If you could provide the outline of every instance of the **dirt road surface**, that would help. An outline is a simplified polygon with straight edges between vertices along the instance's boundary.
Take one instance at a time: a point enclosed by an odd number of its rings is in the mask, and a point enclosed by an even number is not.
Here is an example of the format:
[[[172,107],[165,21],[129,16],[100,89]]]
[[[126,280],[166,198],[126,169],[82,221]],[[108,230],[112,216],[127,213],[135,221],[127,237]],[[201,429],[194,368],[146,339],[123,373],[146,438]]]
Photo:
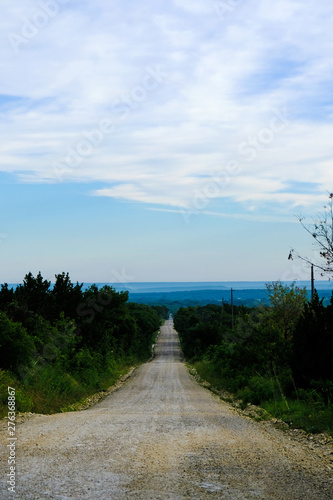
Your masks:
[[[85,411],[46,416],[34,415],[17,426],[17,470],[16,495],[7,491],[6,480],[7,465],[6,434],[3,427],[1,433],[1,481],[0,498],[27,499],[114,499],[118,500],[143,499],[213,499],[244,500],[257,499],[310,500],[333,499],[333,486],[332,473],[321,459],[278,430],[238,415],[234,409],[197,384],[181,361],[178,339],[171,320],[162,327],[155,348],[155,358],[138,369],[126,384],[103,401]]]

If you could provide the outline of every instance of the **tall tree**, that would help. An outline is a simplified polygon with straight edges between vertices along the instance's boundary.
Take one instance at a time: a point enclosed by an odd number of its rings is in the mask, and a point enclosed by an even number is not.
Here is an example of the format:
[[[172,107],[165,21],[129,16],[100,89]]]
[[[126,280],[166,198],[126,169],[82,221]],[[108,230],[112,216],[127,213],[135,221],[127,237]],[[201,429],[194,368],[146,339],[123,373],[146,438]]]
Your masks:
[[[50,292],[50,288],[51,282],[43,279],[40,271],[35,278],[30,271],[25,277],[23,281],[23,284],[18,286],[15,291],[15,297],[23,309],[43,315],[49,306]]]
[[[298,324],[294,336],[294,344],[292,366],[296,383],[308,388],[312,380],[327,380],[332,379],[333,367],[333,332],[332,328],[333,310],[333,297],[329,307],[325,308],[323,305],[323,299],[319,299],[318,293],[315,291],[312,301],[307,304]]]
[[[74,286],[70,279],[69,273],[63,273],[55,275],[56,280],[53,288],[51,294],[53,301],[52,308],[51,319],[57,319],[60,313],[64,312],[65,316],[73,318],[76,314],[76,311],[83,299],[82,289],[83,285],[78,283]]]

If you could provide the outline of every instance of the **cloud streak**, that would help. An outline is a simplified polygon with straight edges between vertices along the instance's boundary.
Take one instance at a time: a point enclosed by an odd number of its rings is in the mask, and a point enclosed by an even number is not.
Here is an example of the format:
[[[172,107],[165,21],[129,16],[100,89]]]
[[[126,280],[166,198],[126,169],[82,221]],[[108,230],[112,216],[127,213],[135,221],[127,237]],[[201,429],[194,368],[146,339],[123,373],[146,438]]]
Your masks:
[[[197,192],[203,192],[208,183],[231,162],[239,163],[239,173],[210,200],[212,207],[205,212],[212,215],[216,207],[223,213],[224,204],[231,201],[247,212],[270,206],[281,213],[296,206],[316,205],[322,193],[332,186],[332,124],[333,102],[331,94],[333,38],[332,34],[333,6],[312,1],[279,0],[272,5],[253,1],[233,3],[226,16],[219,16],[213,2],[178,0],[164,4],[150,0],[142,3],[104,2],[51,0],[37,6],[32,1],[23,6],[5,5],[2,35],[8,42],[0,49],[5,77],[0,85],[1,133],[2,140],[0,170],[18,175],[20,182],[101,182],[105,187],[93,191],[93,196],[103,196],[163,207],[191,207]],[[313,189],[306,193],[297,193],[297,183],[312,183]],[[31,36],[13,48],[13,33],[24,38],[30,30]],[[285,111],[289,114],[286,122],[276,117]]]

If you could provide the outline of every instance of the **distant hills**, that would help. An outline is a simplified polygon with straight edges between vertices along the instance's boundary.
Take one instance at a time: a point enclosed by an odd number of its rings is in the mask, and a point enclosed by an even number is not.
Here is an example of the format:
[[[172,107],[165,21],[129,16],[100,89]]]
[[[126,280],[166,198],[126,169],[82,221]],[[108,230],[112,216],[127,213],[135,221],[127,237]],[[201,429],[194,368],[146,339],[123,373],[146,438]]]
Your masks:
[[[147,292],[143,293],[130,291],[129,296],[129,300],[138,303],[166,305],[173,313],[180,307],[186,307],[200,305],[215,304],[222,305],[222,302],[231,303],[231,289],[222,289],[218,290],[212,289],[201,289],[199,290],[153,292]],[[269,305],[269,298],[266,289],[259,288],[249,289],[233,289],[233,303],[238,306],[243,305],[249,307],[255,307],[261,304]],[[326,289],[322,290],[318,289],[319,297],[324,298],[324,304],[328,305],[333,290]],[[311,292],[308,289],[308,294],[309,300]]]
[[[141,282],[119,283],[95,283],[100,288],[106,284],[114,287],[118,291],[129,291],[129,301],[139,303],[165,305],[174,313],[180,307],[186,307],[199,305],[216,304],[222,305],[222,301],[227,303],[231,303],[231,287],[233,290],[233,301],[235,305],[244,305],[250,307],[255,307],[260,304],[269,305],[269,300],[266,288],[266,282],[262,281],[248,282],[250,281],[243,281],[239,282]],[[320,297],[324,299],[324,304],[327,305],[331,298],[333,287],[333,282],[319,280],[314,283]],[[300,281],[295,284],[300,287],[306,287],[310,298],[311,283],[308,281]],[[83,289],[88,288],[93,283],[85,283]],[[289,285],[293,282],[285,282],[283,283]],[[15,288],[17,285],[9,285]]]

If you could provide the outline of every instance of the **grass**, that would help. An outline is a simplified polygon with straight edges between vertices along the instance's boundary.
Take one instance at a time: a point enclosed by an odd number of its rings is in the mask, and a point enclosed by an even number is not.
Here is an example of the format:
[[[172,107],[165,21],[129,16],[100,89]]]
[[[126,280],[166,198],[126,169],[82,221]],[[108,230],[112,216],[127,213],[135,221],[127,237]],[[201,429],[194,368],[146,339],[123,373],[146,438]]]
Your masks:
[[[299,428],[304,430],[308,433],[321,433],[325,432],[328,434],[333,435],[333,409],[332,405],[328,406],[321,406],[298,400],[287,399],[288,407],[286,406],[285,401],[276,401],[272,400],[262,403],[262,407],[273,416],[289,424],[293,428]]]
[[[267,376],[255,376],[244,379],[242,375],[234,377],[233,380],[227,377],[211,363],[208,361],[197,361],[192,365],[201,379],[208,382],[213,387],[213,392],[220,391],[229,391],[230,397],[223,397],[223,399],[229,402],[240,400],[239,408],[244,409],[250,404],[257,405],[266,411],[262,413],[262,419],[268,418],[266,412],[272,416],[283,421],[293,428],[297,428],[302,429],[308,433],[325,433],[333,435],[333,406],[331,402],[325,405],[321,396],[314,390],[303,390],[295,391],[292,398],[285,396],[279,380],[275,377]]]
[[[0,370],[0,419],[8,415],[8,387],[15,387],[16,395],[16,412],[21,413],[28,412],[46,414],[51,414],[66,411],[72,411],[80,407],[81,404],[96,392],[105,391],[114,384],[120,378],[129,371],[133,364],[129,362],[121,362],[112,369],[101,374],[98,382],[90,385],[76,377],[67,373],[61,372],[54,367],[50,366],[42,367],[33,374],[26,385],[13,374],[11,372]]]
[[[32,412],[32,413],[49,414],[67,411],[75,411],[84,405],[91,396],[108,390],[134,366],[138,366],[149,359],[151,355],[151,350],[147,348],[145,352],[141,352],[116,360],[112,358],[104,364],[104,369],[96,353],[95,357],[83,350],[77,354],[78,362],[74,372],[66,373],[59,363],[38,364],[38,359],[20,378],[11,372],[0,369],[0,418],[6,417],[8,413],[8,387],[15,388],[15,407],[17,413]],[[152,342],[155,342],[158,332],[156,332]]]

